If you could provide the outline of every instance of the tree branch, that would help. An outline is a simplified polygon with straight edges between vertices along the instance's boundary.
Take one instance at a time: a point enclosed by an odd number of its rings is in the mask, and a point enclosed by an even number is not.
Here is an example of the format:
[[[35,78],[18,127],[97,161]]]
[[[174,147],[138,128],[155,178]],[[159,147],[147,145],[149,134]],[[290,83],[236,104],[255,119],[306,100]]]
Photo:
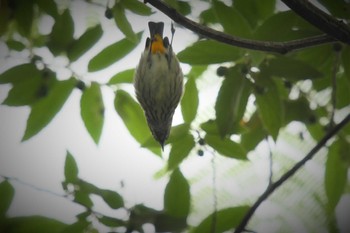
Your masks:
[[[274,52],[284,54],[294,50],[300,49],[336,41],[334,38],[328,35],[320,35],[302,39],[294,40],[286,42],[278,42],[264,41],[245,39],[227,34],[210,28],[202,25],[193,21],[178,13],[175,9],[170,7],[161,1],[159,0],[145,0],[144,3],[149,3],[156,8],[165,14],[170,18],[181,25],[190,30],[204,37],[218,41],[227,44],[248,49],[255,50],[270,52]]]
[[[344,119],[327,133],[311,150],[304,158],[297,163],[288,171],[280,177],[280,179],[270,185],[266,190],[257,200],[248,211],[238,226],[233,233],[241,233],[245,228],[248,222],[262,202],[268,198],[270,194],[271,194],[281,185],[288,179],[292,176],[308,161],[313,158],[313,157],[327,142],[331,138],[339,132],[350,120],[350,113]]]
[[[307,0],[281,0],[285,4],[296,13],[310,23],[322,31],[342,42],[350,45],[350,27],[346,24],[329,15],[315,6]]]

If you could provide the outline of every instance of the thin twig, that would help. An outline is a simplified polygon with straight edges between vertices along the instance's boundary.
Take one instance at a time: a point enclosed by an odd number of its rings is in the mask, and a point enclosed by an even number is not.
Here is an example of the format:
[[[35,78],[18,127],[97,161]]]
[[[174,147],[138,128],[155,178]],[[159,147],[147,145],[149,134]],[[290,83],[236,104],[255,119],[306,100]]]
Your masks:
[[[271,185],[269,187],[257,200],[248,211],[238,226],[233,233],[240,233],[244,230],[250,219],[253,215],[262,202],[268,198],[270,194],[271,194],[281,185],[288,179],[292,176],[308,161],[313,158],[313,157],[327,142],[331,138],[339,132],[350,120],[350,114],[348,114],[342,121],[329,131],[326,134],[311,150],[303,159],[298,162],[288,171],[280,177],[280,179],[275,182]]]
[[[346,24],[339,20],[329,15],[315,6],[308,0],[282,0],[283,4],[284,3],[296,13],[300,16],[319,29],[324,32],[342,42],[350,45],[350,27]]]
[[[268,187],[270,187],[272,185],[273,181],[273,157],[272,150],[271,146],[269,142],[268,136],[266,136],[266,142],[268,146],[269,150],[269,178]]]
[[[212,169],[212,176],[213,194],[213,213],[212,218],[211,231],[209,232],[213,233],[216,233],[217,215],[217,197],[216,180],[216,174],[215,153],[212,153],[212,157],[213,156],[211,161]]]
[[[170,7],[161,1],[159,0],[148,0],[143,2],[150,4],[165,14],[170,18],[181,25],[190,30],[204,37],[218,41],[227,44],[234,46],[255,50],[271,52],[279,53],[284,54],[293,50],[309,47],[332,42],[336,40],[332,37],[326,34],[285,42],[278,42],[264,41],[245,39],[227,34],[223,32],[219,31],[213,29],[200,24],[189,19],[177,12],[174,8]]]
[[[340,50],[338,51],[339,50],[335,51],[335,55],[332,72],[331,79],[332,86],[331,101],[331,114],[329,123],[328,127],[329,129],[333,127],[334,125],[334,119],[336,108],[337,100],[336,102],[337,88],[337,83],[336,79],[340,64]],[[334,48],[338,45],[336,44],[338,43],[334,44]],[[341,46],[340,44],[339,46]]]

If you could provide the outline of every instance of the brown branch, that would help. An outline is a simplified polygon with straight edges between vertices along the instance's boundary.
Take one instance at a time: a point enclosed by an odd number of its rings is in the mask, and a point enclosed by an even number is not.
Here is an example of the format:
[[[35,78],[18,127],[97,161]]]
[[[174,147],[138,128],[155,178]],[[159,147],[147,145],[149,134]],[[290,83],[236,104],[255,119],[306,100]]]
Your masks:
[[[338,40],[347,44],[350,44],[350,27],[346,24],[339,20],[329,15],[315,6],[307,0],[282,0],[287,6],[300,16],[313,25],[322,31],[333,37]]]
[[[202,25],[193,21],[178,13],[175,9],[170,7],[161,1],[159,0],[145,0],[144,3],[149,3],[156,8],[165,14],[177,23],[194,32],[204,37],[211,39],[227,44],[235,46],[249,49],[262,51],[273,52],[284,54],[293,50],[295,50],[336,41],[334,38],[328,35],[320,35],[302,39],[294,40],[286,42],[278,42],[264,41],[245,39],[227,34]]]
[[[268,198],[270,194],[271,194],[281,185],[288,179],[292,176],[308,161],[313,158],[313,157],[327,142],[331,138],[339,132],[350,120],[350,113],[344,119],[327,133],[311,150],[304,158],[297,163],[288,171],[280,177],[280,179],[270,185],[266,190],[257,200],[248,211],[238,226],[233,233],[241,233],[245,228],[248,222],[262,202]]]

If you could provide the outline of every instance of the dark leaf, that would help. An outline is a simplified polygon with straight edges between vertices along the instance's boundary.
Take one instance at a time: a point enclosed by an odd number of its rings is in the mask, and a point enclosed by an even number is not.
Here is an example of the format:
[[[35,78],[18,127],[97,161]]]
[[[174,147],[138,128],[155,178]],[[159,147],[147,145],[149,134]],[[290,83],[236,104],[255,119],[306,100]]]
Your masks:
[[[40,73],[34,64],[30,63],[26,63],[28,64],[23,64],[15,66],[7,70],[1,74],[0,75],[0,84],[10,83],[13,84],[20,82],[22,82],[28,78],[29,77],[38,76]]]
[[[350,105],[350,100],[349,96],[350,90],[350,79],[348,79],[344,74],[339,77],[337,77],[336,82],[337,87],[336,94],[336,108],[338,108],[339,109]]]
[[[33,0],[17,0],[15,4],[14,11],[14,17],[16,21],[18,27],[18,31],[24,36],[29,38],[31,33],[34,16]]]
[[[86,193],[82,191],[76,191],[74,194],[74,202],[79,203],[81,205],[85,206],[85,207],[90,209],[93,205],[93,203],[89,195],[89,193]]]
[[[132,136],[142,145],[150,138],[152,137],[151,133],[148,127],[143,111],[138,103],[126,92],[122,90],[118,90],[116,94],[114,105],[117,112],[122,119],[125,125],[129,131]],[[160,147],[158,144],[157,147],[148,147],[151,151],[160,156]]]
[[[71,15],[68,9],[66,9],[62,14],[57,17],[54,25],[53,26],[50,36],[50,40],[48,44],[48,46],[51,51],[54,55],[57,55],[62,52],[67,50],[70,44],[73,42],[74,26],[73,20]]]
[[[122,207],[124,206],[124,202],[122,196],[120,196],[117,192],[109,190],[99,190],[96,194],[102,197],[103,199],[109,207],[113,209],[117,209]]]
[[[77,80],[70,78],[72,79],[57,82],[47,96],[34,103],[31,108],[31,111],[28,119],[26,128],[25,133],[22,139],[24,141],[30,138],[35,135],[47,125],[60,110],[68,98],[70,94],[75,86]]]
[[[104,120],[104,107],[101,90],[99,84],[95,82],[92,82],[90,87],[84,89],[81,99],[80,106],[81,104],[81,116],[86,128],[96,144],[98,144],[102,131]]]
[[[15,192],[15,191],[11,184],[6,180],[0,183],[0,197],[1,195],[0,202],[0,221],[5,217],[6,213],[12,202]]]
[[[281,56],[274,58],[265,61],[260,67],[260,71],[271,76],[283,77],[284,78],[291,81],[296,81],[308,79],[314,79],[322,77],[322,73],[317,70],[311,66],[301,61],[286,57]]]
[[[172,143],[172,147],[169,156],[167,167],[168,170],[172,170],[174,169],[188,156],[195,145],[194,139],[192,135],[188,134],[179,139]]]
[[[156,232],[183,232],[183,231],[187,225],[186,218],[187,217],[176,217],[169,215],[165,213],[160,213],[155,216],[154,224]]]
[[[54,18],[56,18],[58,16],[58,12],[56,3],[55,1],[41,0],[35,0],[36,3],[39,7],[42,10],[46,13]]]
[[[247,160],[247,153],[240,144],[231,140],[227,138],[221,138],[217,135],[213,135],[207,134],[204,139],[206,143],[222,155],[227,157],[232,158],[243,160]]]
[[[195,118],[197,114],[198,104],[199,104],[198,91],[196,84],[196,82],[194,78],[189,78],[185,86],[185,88],[183,96],[181,102],[181,109],[183,118],[186,123],[191,123]]]
[[[251,35],[251,30],[250,26],[246,20],[237,9],[233,6],[228,6],[223,3],[219,1],[213,1],[213,8],[216,14],[219,21],[223,27],[225,32],[232,35],[242,37],[249,38]]]
[[[251,92],[251,86],[247,78],[239,71],[238,67],[234,67],[227,72],[226,77],[221,86],[216,102],[215,106],[216,116],[216,121],[221,138],[222,137],[226,136],[230,131],[231,133],[234,126],[236,129],[238,124],[242,118],[246,108],[248,98]]]
[[[248,211],[249,207],[245,206],[241,206],[237,207],[233,207],[217,211],[216,216],[216,228],[213,232],[225,232],[237,227],[246,212]],[[198,226],[193,229],[192,233],[210,233],[212,232],[211,228],[213,219],[213,214],[211,214],[202,221]]]
[[[277,87],[273,80],[270,77],[261,75],[258,79],[256,83],[257,86],[255,94],[258,112],[262,121],[264,127],[269,133],[276,142],[278,134],[283,122],[284,117],[283,114],[284,112],[282,102],[279,95]],[[260,88],[263,91],[259,91]]]
[[[272,15],[272,16],[265,20],[263,24],[255,30],[255,38],[257,39],[269,41],[281,41],[281,42],[313,36],[318,35],[323,33],[306,21],[301,17],[292,11],[284,11]]]
[[[186,63],[193,65],[205,65],[225,62],[229,62],[234,61],[242,56],[242,52],[239,48],[228,45],[211,40],[201,40],[203,41],[198,41],[189,47],[178,53],[177,57],[178,57],[181,62]]]
[[[76,183],[78,180],[78,168],[74,158],[71,154],[70,152],[67,152],[66,156],[64,169],[65,181],[71,183]]]
[[[349,63],[350,59],[350,46],[347,46],[343,49],[342,54],[342,62],[346,76],[349,81],[350,79],[350,61]]]
[[[100,39],[103,33],[102,28],[100,24],[86,30],[78,39],[71,43],[67,52],[68,52],[68,57],[71,62],[75,61],[79,58],[90,49],[91,49],[96,42]]]
[[[316,114],[310,109],[308,100],[304,97],[300,97],[299,99],[294,100],[290,100],[284,101],[284,107],[283,109],[285,110],[284,117],[284,125],[285,125],[293,121],[298,121],[302,122],[306,124],[311,124],[316,122]]]
[[[62,231],[62,233],[83,233],[87,232],[88,226],[89,228],[90,223],[86,221],[78,221],[74,223],[65,227]]]
[[[127,69],[129,70],[125,70],[116,74],[109,80],[108,85],[113,85],[123,83],[133,83],[134,73],[135,73],[135,69]]]
[[[99,222],[105,225],[105,226],[112,227],[116,227],[125,226],[126,224],[123,220],[107,216],[103,216],[98,218]]]
[[[262,1],[258,0],[235,0],[233,3],[235,7],[240,13],[248,21],[252,28],[255,28],[257,25],[270,16],[274,13],[276,2],[275,0],[266,0]]]
[[[119,29],[120,29],[127,39],[136,44],[137,43],[139,39],[135,33],[134,32],[131,25],[126,17],[124,8],[122,4],[116,3],[113,8],[113,13],[115,22]]]
[[[57,220],[44,217],[40,216],[30,216],[28,217],[16,217],[7,219],[5,223],[3,224],[2,228],[2,232],[11,233],[49,233],[47,232],[54,233],[61,233],[64,228],[67,225]]]
[[[327,9],[334,17],[339,18],[350,19],[350,4],[348,1],[344,0],[318,0],[323,6],[327,8]]]
[[[100,70],[109,66],[124,57],[137,46],[137,43],[131,42],[129,39],[125,38],[121,40],[108,46],[101,51],[94,57],[90,60],[88,66],[88,70],[91,72]],[[138,41],[140,38],[142,33],[141,32],[137,34]]]
[[[326,164],[325,181],[325,189],[328,200],[328,210],[331,214],[334,211],[341,197],[344,192],[347,179],[347,172],[348,170],[347,163],[341,159],[344,157],[349,156],[349,152],[350,148],[348,142],[342,139],[337,139],[339,140],[334,142],[329,149],[328,156]]]
[[[152,10],[145,4],[144,3],[137,0],[125,0],[121,1],[121,3],[124,7],[125,8],[139,15],[148,16],[152,14]]]
[[[190,187],[188,182],[179,169],[175,169],[172,174],[168,183],[165,189],[164,198],[164,208],[167,214],[171,216],[178,217],[185,217],[189,214],[190,208]]]
[[[26,47],[22,42],[14,40],[10,40],[6,41],[6,43],[7,47],[11,50],[20,51],[24,50]]]
[[[243,133],[241,136],[241,145],[248,151],[254,150],[259,143],[266,137],[267,133],[264,129],[260,118],[257,112],[255,112],[252,116],[248,122],[244,123],[244,127],[248,129],[248,132]]]

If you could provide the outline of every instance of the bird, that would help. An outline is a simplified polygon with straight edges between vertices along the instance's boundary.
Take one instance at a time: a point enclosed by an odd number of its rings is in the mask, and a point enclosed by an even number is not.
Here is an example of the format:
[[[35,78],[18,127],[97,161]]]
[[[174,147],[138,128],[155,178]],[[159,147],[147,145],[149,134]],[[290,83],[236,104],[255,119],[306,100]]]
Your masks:
[[[144,51],[142,52],[140,60],[135,71],[134,80],[134,85],[136,97],[143,110],[150,130],[154,138],[160,145],[163,151],[165,142],[168,139],[175,110],[179,103],[183,92],[183,73],[178,59],[172,48],[172,42],[175,30],[173,26],[171,27],[172,37],[170,44],[168,37],[163,37],[164,22],[154,22],[150,21],[148,24],[150,35],[146,40]]]

